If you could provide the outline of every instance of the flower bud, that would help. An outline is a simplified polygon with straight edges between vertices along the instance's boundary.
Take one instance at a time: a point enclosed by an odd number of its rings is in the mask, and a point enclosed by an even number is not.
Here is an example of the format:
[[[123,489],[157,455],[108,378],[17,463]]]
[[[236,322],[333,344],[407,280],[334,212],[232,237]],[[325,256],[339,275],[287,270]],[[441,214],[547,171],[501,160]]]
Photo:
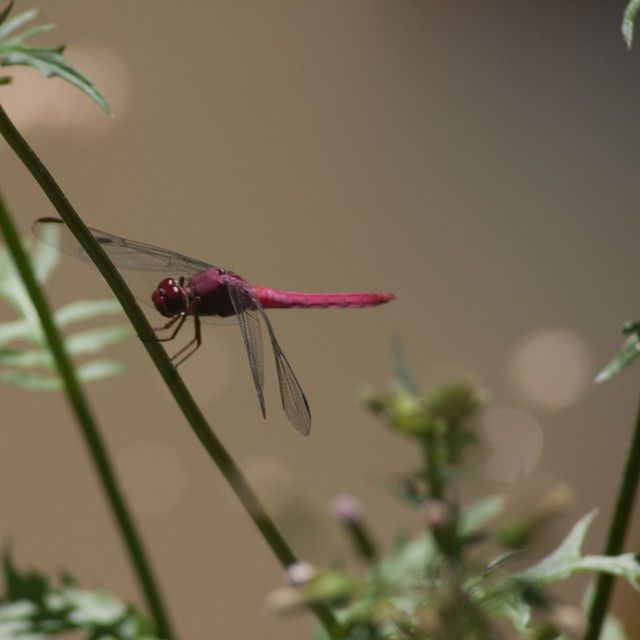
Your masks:
[[[368,561],[373,561],[377,555],[377,548],[373,537],[369,529],[364,520],[362,504],[358,498],[350,494],[340,494],[333,499],[331,504],[333,512],[344,527],[350,536],[353,547],[357,554]]]
[[[454,424],[459,422],[471,415],[478,407],[480,403],[478,398],[471,387],[462,383],[452,383],[435,389],[426,396],[425,403],[428,408],[430,415],[433,419],[443,419],[449,424]]]
[[[398,431],[411,435],[422,435],[428,431],[430,424],[428,417],[425,412],[420,399],[403,389],[396,391],[390,399],[389,408],[389,415],[393,427]]]
[[[322,601],[334,604],[342,603],[349,599],[355,589],[355,585],[349,576],[343,571],[336,569],[331,569],[317,572],[313,579],[302,589],[302,594],[307,601]]]
[[[519,550],[528,546],[537,530],[537,521],[523,520],[512,520],[502,525],[497,533],[497,538],[501,545],[507,549],[512,550]]]
[[[429,499],[422,505],[421,510],[425,518],[428,528],[441,529],[451,524],[453,516],[452,507],[446,501],[438,499]]]
[[[341,523],[346,524],[356,522],[362,520],[363,509],[362,504],[358,498],[351,494],[338,494],[331,500],[331,508],[335,516]]]
[[[285,579],[292,587],[300,587],[306,585],[314,576],[316,572],[315,568],[310,563],[302,561],[297,561],[288,566],[285,571]]]

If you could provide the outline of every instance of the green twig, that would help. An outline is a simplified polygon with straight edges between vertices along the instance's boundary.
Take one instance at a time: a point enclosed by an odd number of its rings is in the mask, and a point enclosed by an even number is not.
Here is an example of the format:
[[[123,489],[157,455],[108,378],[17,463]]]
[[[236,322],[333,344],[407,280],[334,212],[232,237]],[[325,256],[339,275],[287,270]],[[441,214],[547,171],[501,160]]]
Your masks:
[[[635,424],[635,429],[627,456],[626,462],[609,531],[604,554],[610,556],[619,555],[622,551],[623,545],[631,517],[640,474],[640,408],[639,406]],[[614,575],[600,573],[596,585],[596,589],[589,613],[588,622],[588,630],[584,640],[598,640],[602,626],[608,607],[614,582]]]
[[[70,230],[98,268],[119,301],[155,365],[192,429],[243,505],[266,541],[283,566],[287,566],[297,559],[265,510],[233,459],[213,431],[156,337],[151,326],[119,273],[90,232],[47,169],[15,127],[0,105],[0,132],[36,180]],[[317,603],[312,609],[331,637],[335,639],[341,638],[341,630],[330,609]]]
[[[0,195],[0,229],[13,260],[40,320],[45,338],[54,358],[68,398],[95,466],[136,573],[159,635],[167,640],[173,637],[168,617],[141,540],[132,517],[129,512],[97,425],[55,322],[50,308],[42,290],[37,281],[19,235],[7,210],[3,200]]]
[[[437,434],[430,430],[424,437],[423,450],[424,454],[425,474],[425,478],[428,488],[430,498],[438,500],[443,499],[444,491],[444,482],[442,464],[440,457],[440,450],[441,446]]]

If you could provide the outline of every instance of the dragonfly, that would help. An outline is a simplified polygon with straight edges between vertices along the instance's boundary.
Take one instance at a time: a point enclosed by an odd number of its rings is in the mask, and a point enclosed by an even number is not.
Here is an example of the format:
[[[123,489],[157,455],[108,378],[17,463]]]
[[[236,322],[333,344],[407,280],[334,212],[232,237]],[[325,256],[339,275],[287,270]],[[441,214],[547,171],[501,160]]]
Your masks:
[[[157,337],[160,342],[175,340],[188,318],[193,318],[194,336],[171,357],[176,367],[193,355],[202,343],[201,320],[217,318],[234,318],[239,326],[263,418],[266,418],[262,325],[266,328],[273,352],[283,410],[291,424],[303,435],[309,434],[311,426],[311,413],[309,403],[296,376],[277,339],[270,319],[264,309],[305,308],[358,308],[371,307],[386,303],[396,298],[391,292],[376,292],[309,293],[254,286],[237,273],[158,246],[124,238],[90,227],[91,233],[118,269],[125,272],[160,274],[164,276],[152,291],[148,283],[143,290],[132,288],[140,301],[149,304],[168,320],[153,330],[166,337]],[[73,257],[89,262],[90,258],[61,219],[47,217],[36,220],[32,228],[34,233],[42,241]],[[129,285],[134,281],[123,274]]]

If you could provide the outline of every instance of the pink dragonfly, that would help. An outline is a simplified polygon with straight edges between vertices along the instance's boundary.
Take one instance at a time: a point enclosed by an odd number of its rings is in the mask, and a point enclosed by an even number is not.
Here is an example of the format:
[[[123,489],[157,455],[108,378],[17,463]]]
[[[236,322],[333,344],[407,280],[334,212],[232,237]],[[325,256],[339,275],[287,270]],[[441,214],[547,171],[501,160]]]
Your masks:
[[[201,344],[201,319],[235,317],[239,324],[262,414],[265,418],[263,350],[261,326],[262,321],[269,336],[275,359],[282,405],[289,420],[300,433],[308,435],[311,425],[311,415],[308,401],[294,373],[277,340],[270,320],[265,312],[264,308],[358,308],[375,306],[394,300],[394,294],[384,292],[310,293],[286,291],[265,287],[253,287],[244,278],[233,272],[160,247],[127,239],[92,228],[92,234],[118,268],[124,271],[163,273],[164,277],[149,296],[150,287],[138,296],[141,301],[152,304],[155,309],[169,320],[155,331],[172,330],[169,336],[158,340],[169,341],[176,337],[189,316],[194,320],[194,337],[171,357],[177,366],[193,354]],[[89,257],[61,219],[54,218],[41,218],[34,223],[33,232],[43,241],[74,257],[90,262]]]

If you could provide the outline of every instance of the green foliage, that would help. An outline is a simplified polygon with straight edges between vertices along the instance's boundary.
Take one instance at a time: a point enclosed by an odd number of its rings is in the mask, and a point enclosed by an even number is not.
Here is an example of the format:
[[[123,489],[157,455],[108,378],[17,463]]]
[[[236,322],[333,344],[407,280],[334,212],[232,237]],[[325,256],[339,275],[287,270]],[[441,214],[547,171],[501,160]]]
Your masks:
[[[92,591],[81,589],[73,579],[67,576],[62,579],[59,587],[52,584],[48,577],[36,571],[21,571],[16,568],[8,552],[3,559],[5,591],[0,597],[0,638],[12,638],[24,640],[40,640],[70,631],[80,632],[82,637],[92,640],[104,639],[133,640],[157,640],[152,631],[152,625],[135,608],[122,602],[105,591]]]
[[[5,67],[15,65],[31,66],[47,78],[57,76],[68,82],[86,94],[106,113],[110,113],[110,108],[106,100],[89,79],[66,61],[62,55],[65,49],[64,45],[51,48],[34,46],[30,43],[30,39],[37,35],[51,31],[55,28],[53,24],[45,23],[22,29],[38,17],[38,10],[34,9],[28,10],[9,18],[13,4],[12,0],[0,14],[0,65]],[[12,80],[9,76],[5,76],[0,79],[0,84],[6,84]]]
[[[622,329],[623,334],[628,336],[620,349],[616,355],[600,372],[595,379],[595,383],[601,383],[610,379],[634,362],[640,354],[640,322],[626,322]]]
[[[633,40],[635,21],[640,10],[640,0],[630,0],[626,7],[623,15],[622,28],[622,35],[628,47],[631,48]]]
[[[60,389],[62,384],[43,336],[39,321],[29,297],[6,249],[0,248],[0,296],[13,306],[20,315],[20,319],[0,324],[0,381],[30,390],[49,391]],[[128,325],[118,324],[79,331],[68,336],[65,340],[66,347],[70,355],[76,357],[96,355],[107,347],[131,336],[132,332]],[[61,329],[74,323],[122,312],[119,305],[115,300],[82,300],[63,306],[55,312],[55,320]],[[58,251],[42,243],[38,243],[31,250],[32,263],[37,279],[42,283],[46,282],[59,261]],[[81,364],[78,368],[78,376],[85,381],[97,380],[120,374],[125,369],[122,364],[114,360],[99,358]],[[11,346],[19,342],[21,347]]]
[[[567,501],[567,491],[561,486],[547,495],[525,518],[505,521],[503,496],[489,496],[469,505],[458,503],[455,482],[479,439],[474,419],[481,403],[479,394],[466,385],[448,384],[421,395],[413,390],[413,380],[397,347],[394,356],[399,384],[381,393],[366,392],[363,404],[390,429],[417,444],[423,465],[404,475],[405,496],[396,484],[393,492],[417,507],[421,525],[415,536],[399,535],[388,550],[369,555],[358,553],[363,537],[373,538],[356,497],[334,499],[334,507],[363,567],[357,570],[344,566],[315,570],[309,565],[295,574],[308,576],[305,582],[278,590],[278,597],[269,601],[279,612],[298,610],[312,602],[329,605],[344,628],[344,640],[493,640],[497,638],[520,638],[530,640],[576,640],[584,634],[586,620],[581,608],[558,601],[549,587],[579,572],[605,572],[625,579],[637,589],[640,584],[640,564],[633,553],[614,556],[584,555],[581,549],[596,512],[583,516],[554,551],[528,568],[522,569],[522,549],[531,549],[544,525],[560,513]],[[620,624],[612,619],[607,622],[602,640],[622,640],[626,637]],[[328,640],[325,630],[316,628],[313,640]]]
[[[570,577],[573,573],[583,571],[597,571],[623,577],[636,589],[640,589],[640,564],[634,554],[628,553],[617,556],[583,555],[582,548],[587,532],[595,517],[594,510],[577,522],[564,540],[557,549],[537,564],[526,571],[524,575],[528,578],[532,579],[542,586]]]

